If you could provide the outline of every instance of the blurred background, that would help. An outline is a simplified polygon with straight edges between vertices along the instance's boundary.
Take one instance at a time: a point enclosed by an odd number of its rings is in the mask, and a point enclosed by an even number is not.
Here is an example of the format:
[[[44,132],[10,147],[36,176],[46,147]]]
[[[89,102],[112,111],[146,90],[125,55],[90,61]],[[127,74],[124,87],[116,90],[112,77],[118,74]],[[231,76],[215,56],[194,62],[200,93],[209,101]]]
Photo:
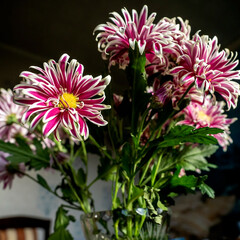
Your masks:
[[[30,65],[41,66],[43,62],[53,59],[58,60],[63,53],[67,53],[85,66],[85,74],[98,75],[102,73],[105,64],[101,59],[93,33],[94,28],[99,24],[108,21],[109,13],[113,11],[120,12],[121,8],[125,7],[130,11],[133,7],[139,12],[144,4],[149,5],[149,12],[157,12],[156,20],[166,17],[170,18],[180,16],[184,19],[188,19],[192,29],[192,34],[201,29],[201,34],[205,34],[211,37],[217,36],[221,47],[240,52],[240,2],[236,0],[174,0],[170,1],[156,0],[121,0],[117,1],[101,0],[71,0],[67,1],[61,0],[43,0],[39,1],[29,0],[3,0],[0,7],[0,88],[12,88],[20,81],[19,76],[20,72],[28,69]],[[208,184],[214,188],[219,199],[217,216],[218,221],[205,226],[210,230],[211,239],[220,239],[219,236],[226,236],[221,239],[235,239],[239,235],[240,219],[239,214],[240,208],[240,121],[234,123],[231,130],[234,142],[227,152],[218,151],[210,161],[216,164],[220,167],[210,173]],[[0,189],[0,216],[10,214],[18,214],[25,213],[29,208],[29,214],[40,214],[51,218],[53,210],[57,205],[51,197],[47,197],[46,192],[39,192],[44,210],[43,212],[35,202],[38,200],[35,186],[27,187],[28,182],[13,183],[13,191],[4,192]],[[119,89],[123,81],[120,73],[113,68],[112,72],[114,89]],[[202,203],[200,198],[179,199],[179,203],[188,201],[193,207],[189,209],[177,209],[181,211],[197,211],[194,202],[198,201]],[[228,113],[230,117],[238,117],[240,113],[239,108]],[[188,233],[189,239],[196,239],[192,233]],[[201,219],[199,226],[203,226],[204,219]],[[107,207],[99,204],[98,209]],[[223,196],[230,196],[230,198],[220,198]],[[25,193],[23,198],[21,192]],[[76,234],[80,234],[77,229]]]

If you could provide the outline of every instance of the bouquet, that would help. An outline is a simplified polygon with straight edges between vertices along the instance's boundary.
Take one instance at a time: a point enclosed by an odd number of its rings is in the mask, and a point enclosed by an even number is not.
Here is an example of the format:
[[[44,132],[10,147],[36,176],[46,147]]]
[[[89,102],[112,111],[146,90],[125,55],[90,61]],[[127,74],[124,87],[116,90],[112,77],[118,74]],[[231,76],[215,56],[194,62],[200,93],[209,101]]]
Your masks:
[[[94,212],[94,202],[89,188],[99,180],[112,181],[112,210],[124,212],[127,220],[123,223],[120,215],[114,215],[112,239],[161,239],[156,237],[142,237],[141,230],[148,218],[157,225],[163,224],[163,215],[174,202],[174,197],[180,194],[193,193],[198,190],[210,197],[214,197],[214,190],[205,183],[207,176],[200,173],[216,166],[209,163],[207,158],[215,152],[219,145],[225,152],[232,141],[229,127],[236,119],[228,118],[225,111],[236,107],[239,94],[239,84],[232,80],[239,80],[240,74],[236,68],[238,64],[237,55],[227,49],[221,50],[217,37],[210,38],[197,32],[191,36],[191,29],[189,23],[180,18],[163,18],[156,22],[156,13],[148,14],[148,7],[144,6],[139,14],[133,9],[131,14],[124,7],[121,14],[113,12],[108,23],[97,25],[94,32],[102,58],[108,63],[101,76],[84,75],[84,66],[66,54],[62,55],[58,61],[50,60],[41,67],[32,66],[32,71],[23,71],[20,75],[22,81],[11,90],[1,89],[0,104],[1,117],[0,122],[0,180],[5,188],[10,187],[14,177],[28,177],[66,203],[60,206],[56,214],[54,230],[49,240],[72,239],[71,233],[67,229],[70,222],[75,220],[68,212],[69,208],[85,213]],[[43,177],[38,173],[35,178],[28,174],[28,170],[50,169],[60,172],[61,180],[55,188],[51,188]],[[127,84],[122,92],[116,92],[111,83],[117,80],[111,78],[111,69],[115,66],[126,73]],[[99,163],[97,176],[92,182],[88,183],[88,152],[99,155]],[[137,218],[129,217],[137,212],[141,216]],[[77,168],[75,162],[80,162]]]

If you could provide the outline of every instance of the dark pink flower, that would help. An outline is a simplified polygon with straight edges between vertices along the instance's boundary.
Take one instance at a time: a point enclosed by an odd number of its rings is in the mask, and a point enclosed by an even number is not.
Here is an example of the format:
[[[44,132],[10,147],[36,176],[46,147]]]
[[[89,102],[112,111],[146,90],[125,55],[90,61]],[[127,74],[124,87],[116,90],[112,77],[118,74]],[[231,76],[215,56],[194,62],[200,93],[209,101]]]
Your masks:
[[[239,94],[239,84],[231,80],[240,78],[239,70],[233,70],[238,64],[238,62],[235,55],[227,50],[219,51],[220,47],[217,42],[217,38],[215,36],[212,40],[207,36],[201,36],[201,37],[197,34],[195,34],[192,41],[185,41],[184,45],[179,48],[180,55],[177,60],[178,66],[171,69],[170,74],[177,75],[182,84],[195,82],[197,88],[205,92],[210,92],[213,96],[215,91],[220,94],[224,99],[227,103],[228,108],[232,107],[236,107]]]
[[[173,108],[178,109],[178,105],[179,101],[188,89],[189,85],[188,83],[185,83],[181,85],[178,79],[179,78],[174,77],[173,80],[170,80],[163,83],[158,79],[155,79],[153,86],[153,94],[155,98],[155,102],[156,101],[162,106],[171,101],[172,103]],[[203,100],[203,93],[194,87],[192,87],[186,95],[185,98],[189,99],[191,101],[196,102],[200,102],[200,104]]]
[[[102,55],[103,59],[107,59],[107,55],[109,55],[109,67],[112,65],[119,64],[119,67],[124,69],[129,64],[128,51],[130,47],[134,49],[136,44],[137,44],[140,54],[146,53],[147,61],[148,65],[156,54],[161,64],[167,66],[168,63],[166,55],[170,53],[176,53],[175,46],[176,43],[181,40],[188,31],[188,26],[181,27],[176,23],[175,19],[163,18],[156,24],[153,23],[157,13],[152,13],[148,17],[148,7],[145,5],[142,9],[140,15],[133,9],[131,15],[126,8],[122,9],[123,18],[116,12],[111,13],[113,17],[109,17],[112,22],[108,22],[105,24],[101,24],[96,27],[94,31],[100,31],[96,38],[98,41],[98,48]]]
[[[0,150],[0,182],[3,182],[3,189],[6,189],[8,185],[10,189],[11,188],[13,179],[16,174],[18,177],[22,177],[23,176],[21,173],[17,173],[15,169],[14,171],[10,166],[12,165],[5,159],[10,155],[8,153],[2,152]],[[18,166],[18,170],[22,172],[26,171],[25,170],[25,167],[23,163],[20,163]]]
[[[24,136],[28,133],[27,129],[20,125],[21,119],[23,114],[26,109],[22,106],[16,105],[13,101],[13,94],[11,90],[0,89],[0,139],[7,142],[11,142],[14,143],[16,135],[19,134]]]
[[[209,94],[205,99],[204,104],[200,104],[195,102],[193,102],[182,111],[185,117],[186,118],[178,123],[180,124],[184,124],[196,127],[197,128],[207,127],[218,128],[219,128],[225,131],[223,133],[215,134],[214,136],[218,141],[219,145],[222,146],[225,151],[226,151],[227,147],[231,142],[232,144],[232,140],[230,136],[230,131],[229,127],[235,120],[236,122],[236,118],[229,119],[225,113],[224,115],[224,107],[225,103],[223,101],[219,102],[214,102],[211,98]]]
[[[44,137],[48,137],[52,133],[54,133],[56,139],[60,140],[58,129],[62,127],[66,128],[73,137],[80,140],[83,135],[84,140],[88,138],[89,132],[86,119],[100,126],[106,125],[107,123],[103,118],[100,111],[110,107],[101,103],[105,100],[104,90],[110,81],[110,76],[103,78],[100,76],[94,78],[90,75],[83,75],[83,65],[80,64],[74,59],[68,62],[69,58],[68,54],[63,54],[58,63],[51,59],[48,63],[44,63],[44,69],[37,67],[31,67],[41,72],[37,74],[25,71],[19,75],[27,81],[16,86],[14,89],[16,91],[15,102],[28,107],[28,108],[23,117],[24,122],[30,119],[31,123],[30,126],[33,130],[41,120],[44,124],[42,129]]]

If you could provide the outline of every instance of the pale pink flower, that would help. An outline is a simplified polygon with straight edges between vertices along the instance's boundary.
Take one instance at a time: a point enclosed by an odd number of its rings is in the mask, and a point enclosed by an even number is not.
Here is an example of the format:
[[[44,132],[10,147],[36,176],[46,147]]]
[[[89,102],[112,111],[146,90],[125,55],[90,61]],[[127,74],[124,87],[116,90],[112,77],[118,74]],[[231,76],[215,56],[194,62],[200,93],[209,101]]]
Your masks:
[[[27,81],[15,86],[14,90],[17,92],[14,102],[29,107],[23,116],[23,122],[29,120],[31,121],[30,128],[34,129],[41,120],[44,123],[42,131],[44,136],[47,137],[53,132],[56,139],[60,140],[58,130],[62,127],[66,128],[69,131],[70,135],[78,139],[88,139],[89,131],[86,121],[86,119],[100,126],[106,125],[107,123],[103,118],[100,111],[110,107],[101,103],[105,100],[104,90],[110,81],[110,76],[103,78],[100,76],[94,78],[90,75],[83,75],[83,65],[79,64],[75,59],[68,63],[69,57],[67,54],[63,54],[58,63],[51,59],[48,63],[44,63],[44,69],[37,67],[31,67],[41,72],[37,74],[25,71],[19,75]]]
[[[11,90],[0,89],[0,139],[7,142],[11,142],[13,143],[15,142],[15,138],[17,134],[25,136],[27,133],[27,129],[20,125],[22,115],[26,109],[22,106],[16,105],[13,101],[13,94]]]
[[[186,175],[185,169],[183,168],[181,168],[178,176],[180,178]]]
[[[7,187],[11,188],[13,179],[16,174],[18,177],[22,177],[24,175],[20,173],[19,173],[11,167],[11,164],[6,159],[9,155],[8,153],[2,152],[0,150],[0,182],[3,182],[3,189],[6,189]],[[23,172],[25,171],[25,167],[23,163],[20,163],[18,166],[18,170],[21,172]]]
[[[109,55],[109,67],[112,65],[119,64],[119,67],[124,69],[128,65],[129,61],[128,52],[129,48],[135,49],[136,44],[137,44],[140,54],[146,53],[147,64],[151,64],[152,59],[156,55],[159,60],[159,64],[166,66],[168,65],[168,53],[173,54],[177,52],[175,49],[175,45],[179,41],[184,38],[184,36],[189,30],[187,26],[180,27],[176,22],[176,19],[163,18],[156,24],[153,23],[157,13],[152,13],[148,17],[148,7],[145,5],[142,9],[139,16],[135,9],[132,10],[132,16],[125,7],[122,10],[123,18],[116,12],[112,12],[112,17],[110,17],[111,22],[107,22],[106,24],[99,24],[93,32],[100,31],[96,37],[98,41],[98,49],[102,54],[102,59],[107,59],[107,55]],[[182,20],[181,24],[185,24]]]
[[[179,124],[184,124],[196,127],[197,128],[208,127],[215,128],[219,128],[225,131],[223,133],[215,134],[214,136],[218,141],[219,145],[223,147],[224,151],[226,151],[229,144],[233,142],[230,136],[230,130],[229,128],[232,123],[238,119],[234,118],[231,118],[233,119],[227,118],[227,114],[224,114],[224,107],[225,103],[223,101],[219,102],[216,102],[212,100],[210,95],[208,95],[205,99],[204,103],[202,104],[198,104],[200,103],[193,102],[182,111],[185,117],[186,118],[178,123]]]
[[[191,41],[185,41],[184,45],[179,48],[180,55],[177,60],[178,66],[171,69],[170,74],[174,74],[178,76],[182,84],[196,82],[196,87],[200,89],[205,92],[210,92],[214,97],[214,92],[219,93],[224,99],[227,103],[228,108],[232,107],[236,107],[239,94],[239,84],[231,80],[236,79],[240,79],[239,71],[234,69],[238,64],[238,62],[235,55],[228,50],[220,50],[220,45],[219,47],[217,40],[217,36],[211,39],[207,36],[199,36],[197,32]]]

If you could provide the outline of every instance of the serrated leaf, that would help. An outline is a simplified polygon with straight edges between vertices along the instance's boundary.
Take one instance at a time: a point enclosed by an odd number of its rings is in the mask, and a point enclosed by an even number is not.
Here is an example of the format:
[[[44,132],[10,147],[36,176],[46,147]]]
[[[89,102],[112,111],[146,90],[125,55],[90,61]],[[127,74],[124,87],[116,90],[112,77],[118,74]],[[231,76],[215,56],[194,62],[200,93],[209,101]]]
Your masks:
[[[67,200],[68,201],[72,202],[77,201],[76,197],[71,190],[68,185],[63,182],[60,187],[61,191],[63,195],[63,198]]]
[[[30,148],[28,143],[27,143],[26,139],[21,136],[17,136],[19,137],[16,137],[16,141],[19,146],[21,146],[21,150],[22,149],[26,151],[31,153],[32,152],[31,148]]]
[[[191,188],[189,189],[194,188],[197,186],[198,182],[198,178],[192,175],[186,176],[187,175],[180,177],[178,177],[180,170],[179,172],[179,168],[174,174],[170,181],[172,187],[183,186],[181,187]]]
[[[40,141],[36,138],[34,138],[33,141],[33,143],[36,148],[36,153],[37,155],[47,159],[49,158],[49,153],[47,148],[43,148],[41,141]]]
[[[35,158],[31,159],[30,164],[31,168],[35,169],[36,170],[40,170],[40,169],[49,167],[50,163],[51,162],[39,161],[39,159],[33,159]]]
[[[10,154],[11,155],[8,159],[9,161],[13,161],[14,163],[18,163],[21,161],[25,162],[29,161],[32,167],[36,166],[39,168],[35,168],[38,170],[43,167],[45,167],[49,166],[49,162],[47,159],[43,158],[32,152],[28,151],[26,151],[26,148],[20,145],[19,146],[11,143],[5,142],[1,140],[0,141],[0,151],[6,152]]]
[[[143,196],[144,192],[144,190],[135,186],[133,186],[132,191],[133,189],[132,195],[129,201],[128,200],[128,205],[132,203],[140,197]]]
[[[211,134],[214,132],[214,134],[222,132],[222,130],[221,129],[205,127],[206,128],[201,128],[201,130],[197,129],[194,129],[194,127],[186,125],[178,125],[171,129],[170,133],[165,136],[164,135],[164,139],[159,145],[159,147],[166,147],[175,146],[187,142],[205,144],[217,144],[218,142],[215,137],[208,135]]]
[[[180,163],[182,167],[186,170],[196,171],[196,169],[207,170],[209,170],[209,167],[212,167],[212,165],[208,163],[208,161],[204,158],[211,156],[218,148],[218,146],[214,145],[202,145],[204,146],[194,147],[191,146],[184,151],[180,158]]]
[[[203,127],[205,128],[200,128],[193,130],[196,132],[194,133],[207,134],[214,134],[223,133],[224,131],[224,130],[217,128]]]
[[[215,196],[214,190],[209,186],[205,183],[203,183],[199,186],[199,190],[200,189],[202,194],[207,194],[210,198],[214,198]]]
[[[13,164],[26,163],[31,160],[30,159],[29,157],[19,156],[13,155],[13,156],[11,155],[7,157],[7,160]]]
[[[46,189],[50,191],[51,191],[51,189],[47,182],[41,175],[37,174],[37,177],[38,183]]]
[[[48,240],[73,240],[73,238],[68,230],[67,231],[64,227],[60,227],[62,228],[59,228],[53,233],[49,236]]]
[[[61,206],[60,206],[57,211],[56,216],[54,228],[54,231],[57,231],[59,229],[64,229],[68,226],[70,221],[75,221],[75,218],[73,216],[69,216],[67,215],[68,211],[66,210]]]

